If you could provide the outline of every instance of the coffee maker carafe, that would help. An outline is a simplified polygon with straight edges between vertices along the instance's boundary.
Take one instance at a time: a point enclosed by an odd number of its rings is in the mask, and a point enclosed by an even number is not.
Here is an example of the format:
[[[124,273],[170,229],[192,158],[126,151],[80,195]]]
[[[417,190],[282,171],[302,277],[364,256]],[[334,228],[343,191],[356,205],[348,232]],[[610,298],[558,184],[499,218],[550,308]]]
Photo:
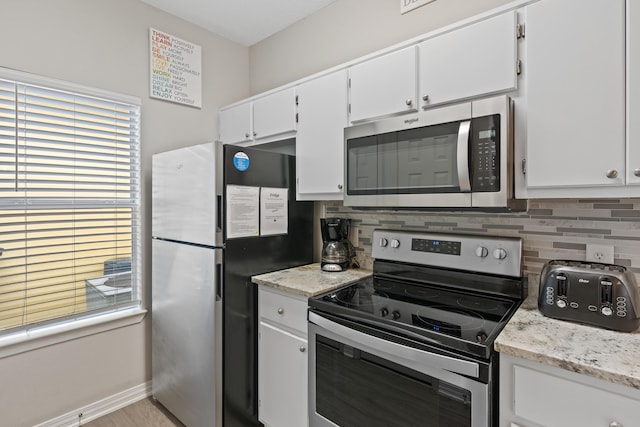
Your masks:
[[[350,230],[350,219],[342,218],[320,218],[323,243],[321,262],[321,267],[323,271],[337,272],[346,270],[350,266],[352,258],[355,256],[355,251],[348,237]]]

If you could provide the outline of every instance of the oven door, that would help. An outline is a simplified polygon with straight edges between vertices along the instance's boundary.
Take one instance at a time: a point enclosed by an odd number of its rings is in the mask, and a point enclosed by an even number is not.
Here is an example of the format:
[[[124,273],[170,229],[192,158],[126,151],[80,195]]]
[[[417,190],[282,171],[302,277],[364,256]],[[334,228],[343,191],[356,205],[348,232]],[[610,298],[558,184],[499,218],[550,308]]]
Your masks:
[[[314,312],[309,312],[309,427],[337,426],[342,427],[405,427],[430,425],[436,427],[487,427],[490,420],[490,386],[476,379],[480,374],[480,363],[458,359],[406,346],[364,333],[335,322]]]

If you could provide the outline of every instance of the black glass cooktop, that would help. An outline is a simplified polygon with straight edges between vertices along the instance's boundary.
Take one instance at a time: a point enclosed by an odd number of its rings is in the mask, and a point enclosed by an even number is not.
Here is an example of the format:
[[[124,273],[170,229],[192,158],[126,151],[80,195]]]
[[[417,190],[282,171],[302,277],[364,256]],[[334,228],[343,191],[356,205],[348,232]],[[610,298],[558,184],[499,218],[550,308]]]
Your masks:
[[[312,309],[322,311],[387,330],[432,344],[488,358],[493,350],[493,341],[521,302],[516,300],[489,295],[482,295],[445,288],[436,285],[418,284],[381,278],[371,278],[351,285],[310,299],[309,303]]]

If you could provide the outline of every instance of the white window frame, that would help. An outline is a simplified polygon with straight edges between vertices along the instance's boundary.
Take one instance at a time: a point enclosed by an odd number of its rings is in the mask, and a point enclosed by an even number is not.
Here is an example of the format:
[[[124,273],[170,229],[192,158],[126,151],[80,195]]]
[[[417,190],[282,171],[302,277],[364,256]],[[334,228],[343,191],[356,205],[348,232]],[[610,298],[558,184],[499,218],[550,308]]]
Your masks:
[[[57,323],[39,325],[35,324],[25,329],[0,336],[0,358],[2,358],[43,347],[56,344],[86,336],[140,323],[145,317],[147,310],[139,304],[130,308],[102,313],[77,319],[71,319]],[[43,86],[54,89],[78,93],[85,95],[141,106],[140,98],[85,86],[11,69],[0,67],[0,78],[30,84]],[[138,245],[135,256],[137,276],[135,285],[139,294],[141,293],[141,251]],[[138,197],[138,210],[140,216],[140,197]],[[140,245],[143,240],[139,239]]]

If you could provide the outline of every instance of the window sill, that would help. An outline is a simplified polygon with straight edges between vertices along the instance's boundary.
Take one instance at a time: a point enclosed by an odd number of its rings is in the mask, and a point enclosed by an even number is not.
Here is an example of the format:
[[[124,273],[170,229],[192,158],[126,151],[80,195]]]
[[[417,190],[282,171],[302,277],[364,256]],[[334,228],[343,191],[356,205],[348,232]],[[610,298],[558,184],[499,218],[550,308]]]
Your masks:
[[[0,359],[6,357],[75,339],[139,323],[144,319],[147,310],[137,307],[62,324],[42,327],[0,337]]]

